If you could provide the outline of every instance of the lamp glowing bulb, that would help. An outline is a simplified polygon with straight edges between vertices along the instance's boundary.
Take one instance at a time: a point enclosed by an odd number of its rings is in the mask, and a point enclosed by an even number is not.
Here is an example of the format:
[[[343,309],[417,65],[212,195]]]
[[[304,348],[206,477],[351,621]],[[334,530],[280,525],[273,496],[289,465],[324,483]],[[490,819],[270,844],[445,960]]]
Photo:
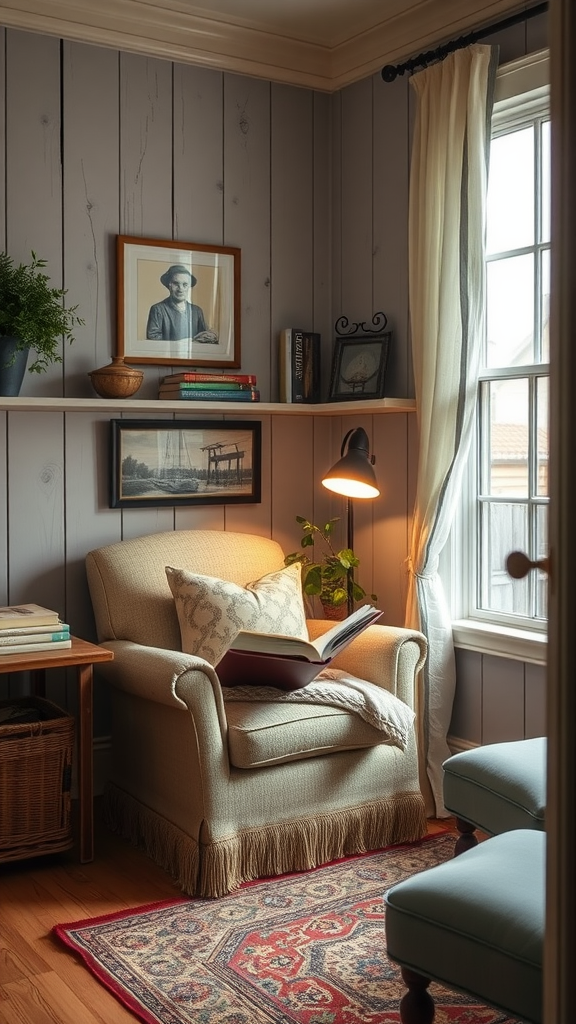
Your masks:
[[[380,492],[376,486],[366,482],[351,479],[348,477],[331,477],[323,480],[322,482],[325,487],[330,490],[341,495],[353,498],[375,498],[379,496]]]

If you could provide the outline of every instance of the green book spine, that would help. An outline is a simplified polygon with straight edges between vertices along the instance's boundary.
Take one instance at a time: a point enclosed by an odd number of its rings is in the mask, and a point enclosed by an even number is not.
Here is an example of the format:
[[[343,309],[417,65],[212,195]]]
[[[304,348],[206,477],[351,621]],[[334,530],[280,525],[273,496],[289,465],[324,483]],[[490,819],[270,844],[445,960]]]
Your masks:
[[[260,391],[251,387],[249,390],[231,391],[222,391],[190,390],[175,392],[167,392],[160,389],[159,398],[189,401],[215,401],[248,402],[258,402],[260,399]]]
[[[181,390],[227,390],[236,391],[249,389],[251,385],[233,382],[182,382],[177,385],[160,385],[164,389],[169,389],[174,391]]]
[[[27,644],[55,642],[70,639],[71,635],[69,630],[53,632],[47,631],[39,633],[23,633],[19,635],[4,636],[0,635],[0,648],[8,646],[17,646]]]

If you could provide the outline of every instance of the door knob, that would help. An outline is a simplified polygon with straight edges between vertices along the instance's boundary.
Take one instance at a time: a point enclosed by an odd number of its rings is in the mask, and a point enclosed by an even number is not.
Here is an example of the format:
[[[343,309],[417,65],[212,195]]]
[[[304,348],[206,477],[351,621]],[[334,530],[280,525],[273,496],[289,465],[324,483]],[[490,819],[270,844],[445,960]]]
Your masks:
[[[520,551],[514,551],[507,556],[506,563],[506,568],[509,575],[516,579],[521,579],[527,576],[528,572],[534,569],[540,569],[548,574],[549,570],[549,557],[534,561],[530,560],[526,554]]]

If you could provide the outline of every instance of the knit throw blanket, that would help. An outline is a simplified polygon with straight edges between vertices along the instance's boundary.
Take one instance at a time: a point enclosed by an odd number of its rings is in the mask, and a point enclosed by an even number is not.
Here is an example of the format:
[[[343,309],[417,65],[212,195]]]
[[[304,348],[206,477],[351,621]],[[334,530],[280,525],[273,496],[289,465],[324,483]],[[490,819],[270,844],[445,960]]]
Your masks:
[[[244,686],[222,688],[224,702],[253,702],[308,703],[335,706],[358,715],[376,729],[384,734],[386,743],[405,750],[412,730],[415,715],[413,710],[397,697],[381,687],[337,669],[328,668],[323,670],[312,682],[298,690],[284,691],[274,687]]]

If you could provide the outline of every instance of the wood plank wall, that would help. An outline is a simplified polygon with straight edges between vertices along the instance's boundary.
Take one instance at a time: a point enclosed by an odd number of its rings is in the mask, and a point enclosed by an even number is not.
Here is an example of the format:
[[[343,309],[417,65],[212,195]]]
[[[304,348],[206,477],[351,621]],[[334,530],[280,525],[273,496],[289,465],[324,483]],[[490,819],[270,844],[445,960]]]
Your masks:
[[[256,372],[264,401],[277,399],[277,336],[283,326],[303,326],[322,332],[324,390],[327,395],[335,320],[342,315],[361,323],[383,309],[393,332],[386,394],[399,397],[412,395],[407,276],[408,180],[412,99],[406,78],[387,86],[377,74],[333,96],[31,33],[0,29],[0,244],[17,260],[28,260],[31,248],[48,261],[52,283],[67,287],[69,304],[78,303],[86,324],[62,353],[63,361],[41,376],[27,374],[22,394],[55,397],[92,396],[88,372],[109,362],[116,346],[116,235],[125,234],[239,246],[242,252],[242,372]],[[0,603],[33,600],[58,608],[79,635],[95,638],[84,570],[84,555],[95,546],[159,530],[197,527],[248,531],[275,537],[289,551],[299,544],[298,513],[319,520],[345,511],[317,485],[322,472],[336,459],[343,435],[350,426],[364,426],[372,440],[383,497],[357,508],[356,539],[363,586],[377,593],[389,623],[403,623],[410,512],[414,501],[416,417],[404,415],[333,417],[263,416],[263,500],[261,505],[129,511],[108,509],[108,414],[65,412],[0,412]],[[502,61],[545,45],[545,18],[511,30],[500,40]],[[49,696],[73,709],[74,685],[54,672]],[[95,733],[109,732],[108,707],[104,688],[96,687]],[[147,367],[139,397],[154,399],[164,367]],[[21,692],[27,680],[0,676],[0,696]],[[465,719],[461,728],[477,735],[476,725]],[[466,678],[479,676],[467,658]]]
[[[329,381],[334,309],[365,321],[392,296],[378,294],[368,265],[359,296],[346,284],[346,311],[332,294],[332,189],[334,100],[327,95],[24,32],[1,30],[0,51],[7,71],[0,81],[0,116],[6,118],[6,160],[0,168],[0,225],[2,244],[16,260],[27,260],[32,248],[48,261],[51,280],[67,288],[69,303],[78,303],[86,324],[62,353],[63,362],[41,376],[27,374],[22,394],[67,398],[93,395],[87,371],[108,363],[116,348],[116,237],[117,233],[240,246],[242,257],[242,371],[256,373],[264,401],[277,398],[277,336],[282,326],[301,325],[322,332],[325,394]],[[357,512],[356,535],[364,586],[377,592],[390,622],[402,623],[409,510],[413,499],[409,486],[409,415],[343,418],[263,416],[263,499],[261,505],[124,511],[108,508],[108,414],[65,411],[0,413],[0,469],[7,486],[0,504],[0,603],[34,600],[58,609],[78,635],[95,638],[84,568],[85,553],[96,546],[155,531],[197,527],[248,531],[275,537],[289,551],[300,545],[297,513],[318,521],[345,512],[318,484],[319,476],[338,456],[342,436],[351,424],[366,427],[387,485],[379,506]],[[400,325],[388,394],[408,394],[407,296],[405,282],[399,293]],[[76,689],[65,673],[50,673],[50,697],[73,708]],[[154,399],[164,367],[147,367],[139,397]],[[96,734],[108,732],[106,699],[96,688]],[[0,677],[1,694],[22,692],[27,679]],[[346,187],[349,204],[363,181],[354,182],[352,167]],[[369,198],[362,219],[371,220]],[[343,124],[354,118],[353,103]],[[355,243],[345,236],[343,248]]]

